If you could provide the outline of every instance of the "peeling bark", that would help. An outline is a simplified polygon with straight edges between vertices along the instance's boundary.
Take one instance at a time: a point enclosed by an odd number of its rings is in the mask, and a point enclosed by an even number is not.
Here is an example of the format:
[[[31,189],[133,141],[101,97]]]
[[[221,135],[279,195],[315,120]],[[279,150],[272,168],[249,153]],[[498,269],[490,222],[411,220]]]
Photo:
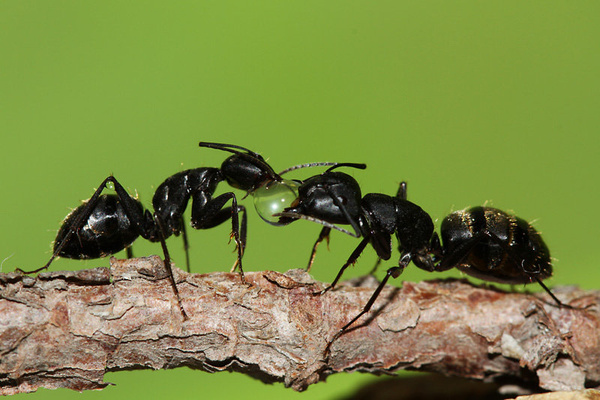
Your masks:
[[[246,273],[247,285],[242,284],[237,273],[188,274],[178,269],[174,270],[188,320],[183,320],[160,257],[126,260],[111,259],[111,267],[68,272],[47,272],[33,278],[16,273],[0,274],[0,395],[34,391],[40,388],[100,389],[109,384],[103,381],[104,372],[138,368],[172,368],[183,366],[211,371],[233,370],[242,372],[267,382],[279,381],[296,390],[302,390],[336,372],[359,370],[379,374],[391,373],[399,369],[423,370],[493,382],[509,382],[549,390],[579,390],[600,385],[600,322],[598,306],[600,292],[567,287],[553,289],[561,300],[581,309],[557,308],[546,296],[504,292],[493,288],[475,286],[462,280],[443,280],[414,283],[405,281],[402,288],[386,287],[370,312],[332,345],[329,360],[322,359],[328,341],[348,321],[358,313],[371,295],[377,282],[371,278],[348,282],[321,297],[311,295],[324,285],[314,281],[302,270],[292,270],[284,274],[271,271]]]

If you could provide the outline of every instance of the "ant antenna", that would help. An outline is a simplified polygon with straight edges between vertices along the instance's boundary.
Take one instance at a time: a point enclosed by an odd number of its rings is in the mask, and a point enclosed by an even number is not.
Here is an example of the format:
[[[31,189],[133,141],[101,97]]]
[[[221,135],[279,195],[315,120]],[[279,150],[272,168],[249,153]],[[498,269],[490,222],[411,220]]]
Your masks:
[[[367,168],[366,164],[362,163],[339,163],[335,165],[326,170],[326,172],[329,172],[335,169],[342,167],[349,167],[363,170]]]
[[[236,154],[241,154],[239,150],[243,150],[248,154],[253,155],[260,158],[260,155],[248,149],[241,146],[220,143],[210,142],[199,142],[199,147],[204,147],[222,150]]]
[[[311,167],[324,166],[332,166],[328,169],[325,171],[328,172],[334,169],[341,167],[350,167],[360,169],[366,169],[366,164],[358,163],[348,163],[326,162],[316,162],[310,163],[302,164],[290,167],[278,173],[280,175],[299,169]]]

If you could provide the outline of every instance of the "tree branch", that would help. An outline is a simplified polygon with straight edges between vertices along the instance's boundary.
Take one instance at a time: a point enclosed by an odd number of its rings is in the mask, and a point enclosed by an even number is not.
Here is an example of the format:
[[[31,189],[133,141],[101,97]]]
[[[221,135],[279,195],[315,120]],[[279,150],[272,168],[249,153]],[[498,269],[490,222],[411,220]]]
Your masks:
[[[190,274],[174,269],[185,310],[190,318],[183,320],[160,258],[150,257],[130,260],[111,259],[111,267],[76,271],[43,273],[34,278],[14,273],[0,274],[0,394],[10,394],[61,387],[77,390],[98,389],[107,385],[103,378],[105,372],[138,368],[172,368],[184,366],[212,371],[233,370],[245,373],[267,382],[279,381],[296,390],[301,390],[335,372],[358,370],[379,374],[390,373],[399,369],[421,370],[489,381],[513,381],[547,390],[576,390],[600,385],[600,321],[597,307],[600,292],[587,292],[572,288],[554,288],[559,299],[582,309],[557,308],[545,295],[506,293],[493,288],[478,287],[461,280],[428,281],[417,283],[404,282],[402,288],[386,287],[370,312],[358,321],[358,325],[334,342],[329,360],[322,360],[327,343],[342,326],[359,312],[374,290],[375,279],[363,278],[360,287],[347,282],[338,289],[321,296],[311,295],[324,285],[314,281],[302,270],[292,270],[284,274],[270,271],[246,273],[249,286],[241,284],[238,275],[229,273]]]

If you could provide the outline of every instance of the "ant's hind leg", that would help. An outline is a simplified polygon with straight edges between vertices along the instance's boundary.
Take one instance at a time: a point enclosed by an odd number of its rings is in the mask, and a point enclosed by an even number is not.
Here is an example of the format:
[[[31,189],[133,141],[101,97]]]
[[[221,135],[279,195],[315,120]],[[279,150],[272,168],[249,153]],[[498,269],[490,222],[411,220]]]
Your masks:
[[[154,220],[156,225],[160,243],[163,251],[164,257],[164,265],[168,273],[171,285],[177,300],[180,311],[184,320],[188,320],[188,316],[184,309],[182,304],[180,295],[175,278],[173,273],[170,255],[167,248],[165,239],[163,227],[159,219],[154,214]]]

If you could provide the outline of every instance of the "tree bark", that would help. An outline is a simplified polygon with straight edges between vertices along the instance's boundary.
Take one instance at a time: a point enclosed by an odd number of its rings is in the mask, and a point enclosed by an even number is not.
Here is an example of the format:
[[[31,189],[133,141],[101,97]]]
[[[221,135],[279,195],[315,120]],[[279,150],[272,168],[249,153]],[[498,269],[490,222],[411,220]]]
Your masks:
[[[599,291],[583,291],[573,287],[554,288],[554,294],[578,309],[559,308],[544,294],[507,293],[491,287],[479,287],[462,280],[440,280],[415,283],[404,282],[402,288],[387,286],[370,312],[332,344],[330,356],[324,360],[324,352],[329,340],[352,318],[359,313],[378,283],[370,277],[346,283],[322,296],[312,295],[324,285],[313,280],[302,270],[290,270],[286,274],[270,271],[245,273],[248,285],[241,284],[239,275],[230,273],[190,274],[174,268],[183,306],[190,319],[183,319],[160,257],[126,260],[111,259],[111,267],[67,272],[44,272],[35,278],[14,273],[0,275],[0,395],[35,391],[39,388],[99,389],[109,384],[103,381],[104,372],[139,368],[163,369],[183,366],[212,371],[232,370],[242,372],[267,382],[279,381],[296,390],[302,390],[336,372],[360,370],[377,374],[388,374],[400,369],[422,370],[492,382],[511,383],[547,390],[579,390],[600,385],[600,320],[597,306],[600,295]]]

